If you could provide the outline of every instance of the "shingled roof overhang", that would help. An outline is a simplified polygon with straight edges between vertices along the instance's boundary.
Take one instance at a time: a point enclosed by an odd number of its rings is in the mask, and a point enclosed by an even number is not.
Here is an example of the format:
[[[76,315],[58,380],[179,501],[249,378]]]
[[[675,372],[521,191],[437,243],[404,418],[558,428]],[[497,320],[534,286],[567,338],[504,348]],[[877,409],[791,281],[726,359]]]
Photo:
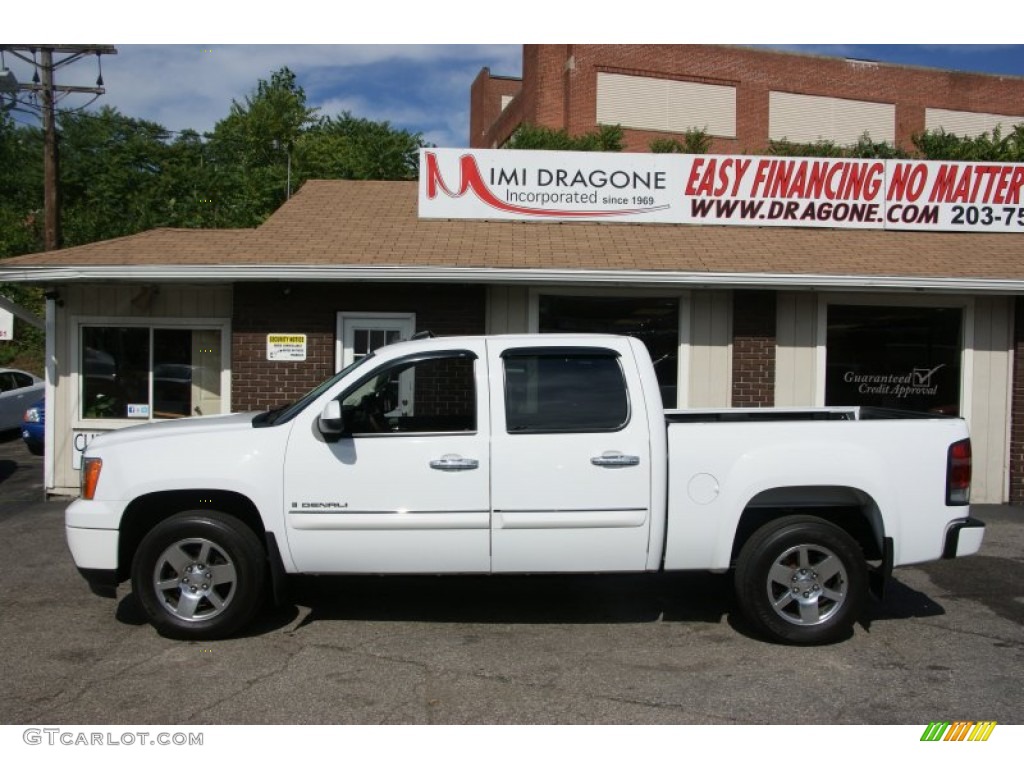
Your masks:
[[[1024,293],[1024,233],[945,233],[842,229],[601,223],[549,223],[418,219],[415,182],[310,181],[259,228],[246,230],[154,230],[137,235],[0,261],[0,280],[53,284],[69,281],[191,282],[308,281],[611,285],[645,287],[692,286],[839,290]]]

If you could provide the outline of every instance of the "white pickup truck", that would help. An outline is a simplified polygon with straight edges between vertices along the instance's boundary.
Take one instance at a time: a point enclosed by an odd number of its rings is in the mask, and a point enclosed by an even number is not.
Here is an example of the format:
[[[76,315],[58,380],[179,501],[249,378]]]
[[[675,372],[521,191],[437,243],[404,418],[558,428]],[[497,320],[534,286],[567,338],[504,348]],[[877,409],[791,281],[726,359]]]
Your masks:
[[[429,338],[393,344],[363,358],[291,405],[269,412],[195,418],[123,429],[94,439],[82,460],[82,496],[66,509],[66,534],[75,563],[97,593],[109,596],[127,578],[152,623],[165,635],[208,640],[234,633],[254,616],[268,592],[281,601],[288,574],[511,574],[734,570],[739,608],[756,630],[773,640],[804,644],[830,642],[848,636],[873,587],[879,591],[893,566],[973,554],[981,547],[985,525],[970,516],[971,446],[963,420],[856,408],[700,410],[665,411],[647,348],[636,339],[596,334]]]

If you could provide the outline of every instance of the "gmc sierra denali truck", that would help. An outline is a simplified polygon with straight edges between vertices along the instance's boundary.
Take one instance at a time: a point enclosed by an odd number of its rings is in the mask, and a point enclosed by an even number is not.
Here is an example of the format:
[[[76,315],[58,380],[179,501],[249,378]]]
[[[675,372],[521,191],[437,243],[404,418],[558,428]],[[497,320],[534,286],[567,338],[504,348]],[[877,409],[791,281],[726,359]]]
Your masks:
[[[733,570],[739,609],[758,632],[777,641],[801,644],[832,642],[848,635],[872,588],[880,587],[894,566],[974,554],[983,542],[984,524],[970,516],[971,451],[966,426],[961,419],[849,407],[665,411],[647,348],[634,338],[587,335],[422,338],[386,346],[359,360],[291,405],[267,412],[184,419],[124,429],[94,439],[82,460],[82,496],[66,509],[66,537],[77,566],[96,592],[110,596],[127,579],[153,625],[167,636],[208,640],[235,633],[255,615],[268,593],[281,601],[288,574],[527,574]]]

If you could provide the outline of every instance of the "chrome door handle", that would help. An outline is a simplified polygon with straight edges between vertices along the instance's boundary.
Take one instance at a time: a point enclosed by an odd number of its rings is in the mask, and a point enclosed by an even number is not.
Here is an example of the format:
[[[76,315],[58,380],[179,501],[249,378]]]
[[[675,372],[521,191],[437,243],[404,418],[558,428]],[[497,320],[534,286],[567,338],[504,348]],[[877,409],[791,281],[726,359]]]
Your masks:
[[[591,458],[591,463],[596,466],[609,467],[622,467],[639,465],[640,461],[639,456],[616,453],[607,453],[600,456]]]
[[[476,469],[479,467],[479,461],[475,459],[463,458],[457,455],[449,454],[435,460],[430,461],[430,468],[445,471],[460,471]]]

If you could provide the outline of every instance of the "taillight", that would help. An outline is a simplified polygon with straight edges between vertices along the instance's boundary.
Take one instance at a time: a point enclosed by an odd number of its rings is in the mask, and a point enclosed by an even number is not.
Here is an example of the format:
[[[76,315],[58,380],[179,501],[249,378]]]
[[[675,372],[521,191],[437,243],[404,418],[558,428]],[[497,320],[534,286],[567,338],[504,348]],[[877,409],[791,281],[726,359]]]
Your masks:
[[[946,505],[967,505],[970,501],[970,492],[972,469],[972,459],[971,444],[969,439],[965,439],[952,444],[948,451],[946,493]]]
[[[98,458],[83,458],[81,474],[81,490],[82,498],[86,500],[91,500],[94,498],[102,467],[102,460]]]

